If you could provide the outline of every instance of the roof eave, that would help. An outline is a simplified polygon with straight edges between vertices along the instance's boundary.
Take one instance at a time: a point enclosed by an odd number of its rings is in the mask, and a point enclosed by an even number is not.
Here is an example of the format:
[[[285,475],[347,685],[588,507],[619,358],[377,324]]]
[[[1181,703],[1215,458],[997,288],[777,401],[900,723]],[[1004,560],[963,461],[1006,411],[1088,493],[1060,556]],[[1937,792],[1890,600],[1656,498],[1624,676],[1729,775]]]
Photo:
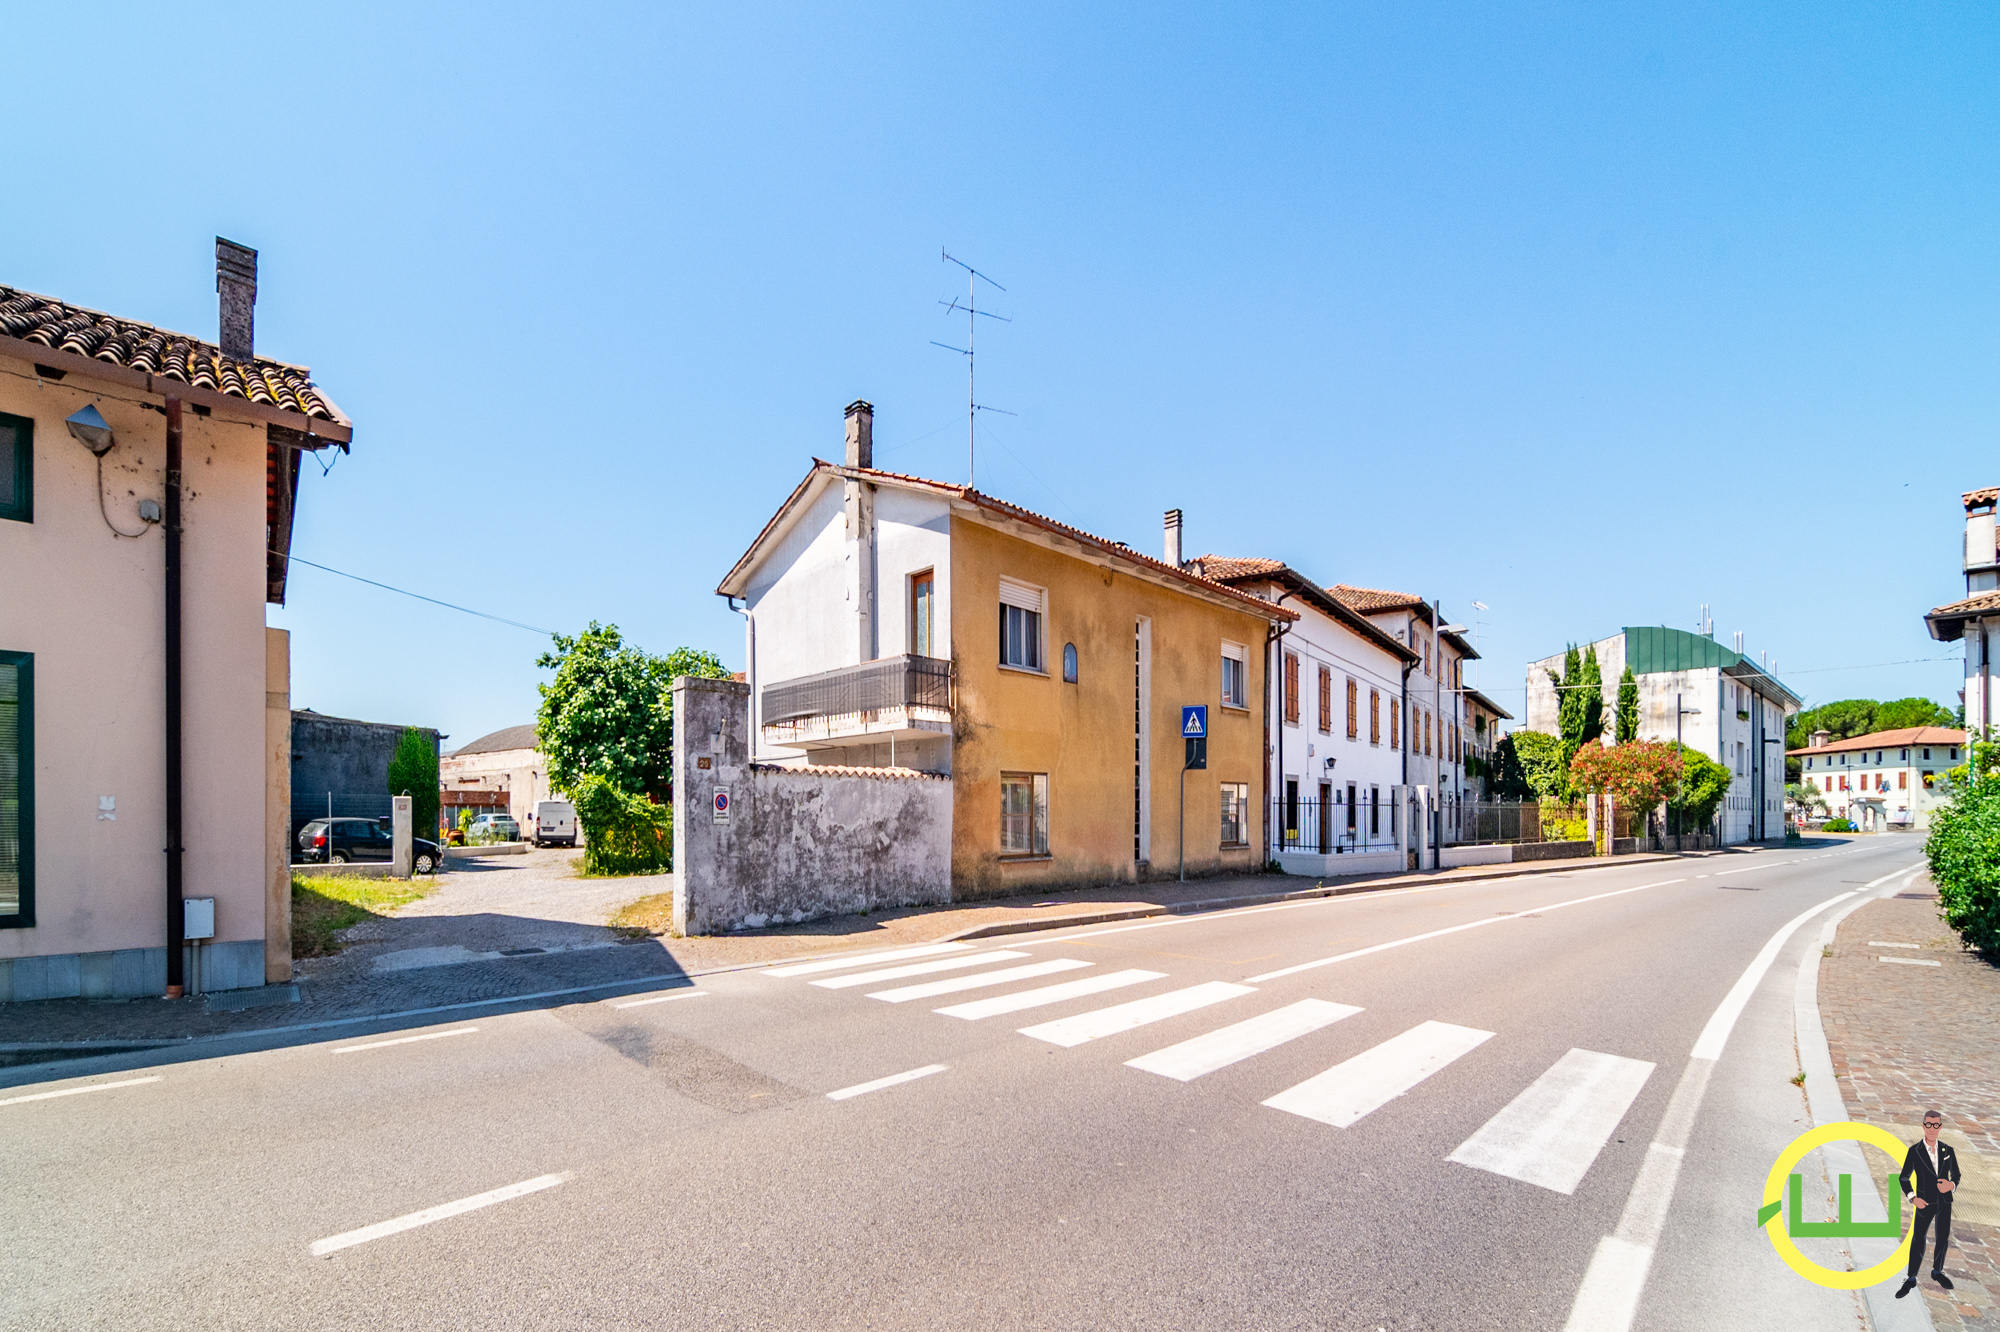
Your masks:
[[[299,431],[345,449],[352,441],[352,424],[315,384],[314,391],[338,419],[319,418],[196,385],[168,376],[155,374],[0,334],[0,354],[61,371],[163,397],[172,396],[187,402]]]

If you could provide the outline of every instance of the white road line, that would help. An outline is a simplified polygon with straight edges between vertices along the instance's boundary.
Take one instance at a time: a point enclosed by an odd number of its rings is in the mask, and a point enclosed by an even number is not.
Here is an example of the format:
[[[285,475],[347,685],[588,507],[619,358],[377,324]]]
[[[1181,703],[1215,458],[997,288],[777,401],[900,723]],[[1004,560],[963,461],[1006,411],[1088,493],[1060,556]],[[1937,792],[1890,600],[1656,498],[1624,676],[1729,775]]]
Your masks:
[[[1836,903],[1857,894],[1851,890],[1828,899],[1793,918],[1770,939],[1749,965],[1712,1015],[1693,1047],[1690,1057],[1713,1061],[1719,1059],[1731,1032],[1743,1009],[1773,963],[1784,944],[1795,931],[1808,920]]]
[[[1781,927],[1749,965],[1710,1018],[1696,1044],[1635,1181],[1615,1232],[1601,1240],[1575,1297],[1564,1332],[1627,1332],[1633,1322],[1677,1184],[1679,1169],[1709,1081],[1735,1021],[1782,946],[1801,924],[1835,903],[1857,895],[1847,891],[1812,908]],[[1863,893],[1915,870],[1907,865],[1863,886]]]
[[[967,943],[942,943],[794,964],[765,969],[760,974],[776,977],[792,977],[893,961],[971,950],[972,945]]]
[[[1427,1021],[1261,1103],[1266,1106],[1339,1127],[1347,1127],[1404,1093],[1492,1037],[1493,1033],[1436,1021]]]
[[[979,1000],[935,1010],[939,1014],[971,1020],[976,1020],[1056,1003],[1162,978],[1165,974],[1147,970],[1131,969],[1058,984],[1052,986]]]
[[[1652,1063],[1574,1048],[1448,1156],[1447,1160],[1566,1194],[1573,1194],[1656,1066]]]
[[[1071,1047],[1193,1011],[1243,995],[1256,993],[1251,987],[1215,981],[1020,1029],[1018,1033],[1065,1047]]]
[[[1309,998],[1125,1062],[1129,1066],[1186,1082],[1271,1049],[1364,1010],[1358,1007]]]
[[[343,1054],[426,1041],[473,1033],[479,1030],[476,1026],[445,1031],[427,1033],[411,1036],[370,1042],[344,1047],[336,1047],[331,1053]]]
[[[909,977],[985,965],[994,961],[1023,959],[1031,955],[1023,952],[1000,950],[990,952],[950,957],[809,982],[816,987],[835,989],[877,984]]]
[[[1369,955],[1409,944],[1481,927],[1658,887],[1684,882],[1681,877],[1526,909],[1521,911],[1486,917],[1454,926],[1440,929],[1265,973],[1247,978],[1247,983],[1255,984]]]
[[[1074,959],[1056,959],[1050,961],[907,986],[872,993],[867,997],[893,1003],[899,1003],[1023,980],[1093,966],[1091,962]]]
[[[611,1003],[614,1009],[625,1009],[705,996],[709,992],[698,990],[687,990],[643,999]]]
[[[1880,956],[1876,959],[1881,963],[1930,967],[1941,967],[1941,961]]]
[[[841,1101],[889,1087],[916,1080],[946,1070],[946,1065],[932,1064],[827,1093],[827,1099]]]
[[[1869,941],[1868,947],[1887,947],[1903,949],[1920,949],[1921,945],[1910,943],[1883,941]]]
[[[313,1257],[323,1257],[350,1247],[560,1185],[571,1177],[568,1172],[545,1175],[336,1235],[313,1242],[308,1251]]]
[[[0,1106],[4,1106],[66,1097],[161,1081],[161,1076],[155,1075],[25,1095],[0,1100]]]

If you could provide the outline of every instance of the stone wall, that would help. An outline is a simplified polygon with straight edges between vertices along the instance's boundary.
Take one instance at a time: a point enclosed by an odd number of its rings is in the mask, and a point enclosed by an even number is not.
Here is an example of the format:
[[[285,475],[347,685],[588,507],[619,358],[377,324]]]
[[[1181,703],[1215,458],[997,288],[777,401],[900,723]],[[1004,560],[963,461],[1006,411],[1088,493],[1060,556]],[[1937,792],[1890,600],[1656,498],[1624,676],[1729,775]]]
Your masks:
[[[675,930],[684,934],[708,934],[889,907],[951,901],[951,779],[902,769],[784,768],[749,762],[749,685],[732,681],[680,678],[673,681]]]

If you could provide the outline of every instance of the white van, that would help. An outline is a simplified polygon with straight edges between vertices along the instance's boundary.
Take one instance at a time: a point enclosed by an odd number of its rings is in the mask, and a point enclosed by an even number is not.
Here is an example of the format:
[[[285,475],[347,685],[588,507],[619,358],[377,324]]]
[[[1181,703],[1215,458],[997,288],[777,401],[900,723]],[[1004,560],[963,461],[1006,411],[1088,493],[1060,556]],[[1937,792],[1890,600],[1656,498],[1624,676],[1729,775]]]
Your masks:
[[[573,805],[567,800],[549,799],[536,802],[530,815],[528,838],[535,847],[558,846],[575,846],[577,842],[577,821]]]

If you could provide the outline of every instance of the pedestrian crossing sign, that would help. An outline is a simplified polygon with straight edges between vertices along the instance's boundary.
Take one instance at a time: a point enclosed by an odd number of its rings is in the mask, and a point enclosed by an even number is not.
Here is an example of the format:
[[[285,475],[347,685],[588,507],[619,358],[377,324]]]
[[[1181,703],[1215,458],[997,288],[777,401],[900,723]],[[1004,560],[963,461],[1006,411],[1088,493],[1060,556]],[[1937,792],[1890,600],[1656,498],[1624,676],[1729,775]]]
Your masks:
[[[1206,738],[1208,734],[1208,710],[1206,705],[1183,706],[1182,713],[1182,737],[1187,738]]]

